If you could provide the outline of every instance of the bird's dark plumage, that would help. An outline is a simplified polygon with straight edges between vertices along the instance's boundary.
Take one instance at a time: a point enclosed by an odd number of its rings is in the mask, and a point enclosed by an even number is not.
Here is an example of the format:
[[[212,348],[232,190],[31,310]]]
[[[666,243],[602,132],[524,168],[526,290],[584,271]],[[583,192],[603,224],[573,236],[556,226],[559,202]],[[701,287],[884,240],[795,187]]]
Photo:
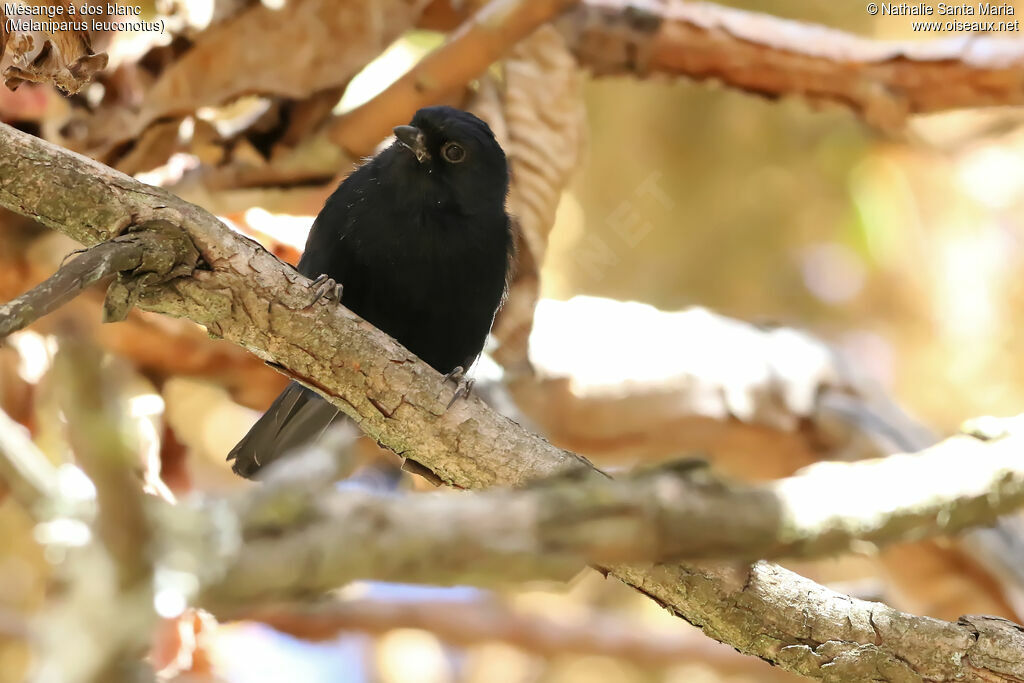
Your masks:
[[[443,375],[461,366],[467,370],[481,353],[496,311],[504,295],[513,246],[512,228],[504,206],[509,183],[506,157],[486,123],[471,114],[448,107],[431,107],[418,110],[410,125],[395,128],[396,141],[351,174],[328,199],[313,225],[297,270],[311,279],[326,274],[342,287],[342,304],[391,336]],[[337,415],[337,410],[313,392],[293,382],[229,455],[235,471],[247,477],[290,448],[317,438]]]

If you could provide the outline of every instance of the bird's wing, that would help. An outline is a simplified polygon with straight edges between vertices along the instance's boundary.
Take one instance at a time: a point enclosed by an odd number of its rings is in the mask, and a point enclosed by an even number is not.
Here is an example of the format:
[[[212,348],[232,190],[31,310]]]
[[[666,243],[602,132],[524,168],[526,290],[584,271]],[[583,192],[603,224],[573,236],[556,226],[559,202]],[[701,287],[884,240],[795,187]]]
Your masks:
[[[362,166],[347,177],[329,197],[310,230],[302,257],[296,269],[305,276],[314,279],[322,274],[326,274],[338,283],[343,285],[350,253],[344,243],[358,222],[355,218],[366,199],[364,190],[371,185],[371,162]]]

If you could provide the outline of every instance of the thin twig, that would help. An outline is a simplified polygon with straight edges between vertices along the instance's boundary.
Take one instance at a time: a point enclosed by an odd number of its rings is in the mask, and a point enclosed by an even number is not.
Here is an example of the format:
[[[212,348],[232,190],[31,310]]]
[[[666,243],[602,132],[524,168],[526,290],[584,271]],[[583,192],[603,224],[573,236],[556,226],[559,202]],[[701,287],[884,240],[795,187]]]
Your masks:
[[[122,238],[98,244],[84,251],[74,259],[64,264],[49,278],[24,294],[0,307],[0,338],[22,329],[68,302],[92,284],[115,273],[133,269],[142,262],[144,245],[133,239]]]

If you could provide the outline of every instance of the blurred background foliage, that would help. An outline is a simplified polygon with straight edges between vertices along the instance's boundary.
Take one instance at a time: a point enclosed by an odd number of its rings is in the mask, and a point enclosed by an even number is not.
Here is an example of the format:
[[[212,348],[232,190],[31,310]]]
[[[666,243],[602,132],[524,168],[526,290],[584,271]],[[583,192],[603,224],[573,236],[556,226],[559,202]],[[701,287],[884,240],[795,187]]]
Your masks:
[[[924,423],[945,434],[970,415],[1019,413],[1024,402],[1024,363],[1016,360],[1024,314],[1018,277],[1024,256],[1024,113],[1017,109],[991,109],[918,117],[900,134],[880,132],[840,107],[813,108],[795,98],[772,101],[705,83],[610,78],[585,82],[588,146],[584,161],[561,201],[541,276],[542,296],[563,300],[581,294],[645,302],[667,311],[698,305],[748,321],[805,328],[836,345]],[[555,654],[499,639],[454,643],[429,628],[352,629],[324,642],[309,643],[252,623],[214,625],[208,618],[171,619],[152,654],[167,679],[194,681],[536,682],[682,683],[797,680],[719,645],[633,591],[587,570],[571,584],[516,587],[493,595],[477,591],[362,584],[346,588],[342,595],[380,601],[475,604],[487,599],[548,626],[589,633],[589,645]],[[803,574],[862,597],[881,597],[900,608],[949,619],[967,611],[1015,616],[983,573],[939,547],[887,558],[932,584],[922,594],[889,585],[871,554],[790,566]],[[168,438],[181,453],[225,453],[257,414],[233,401],[227,389],[193,378],[170,378],[155,388],[140,370],[126,369],[138,382],[135,396],[156,396],[160,415],[137,409],[140,433]],[[17,615],[38,608],[47,584],[48,562],[32,539],[32,526],[9,500],[0,507],[0,681],[20,681],[31,664]],[[37,412],[18,418],[32,425],[37,442],[56,459],[60,458],[59,418],[46,407],[48,337],[29,333],[0,350],[0,389],[9,397],[31,384]],[[919,40],[905,19],[869,18],[860,3],[789,1],[728,4],[886,39]],[[213,458],[190,457],[180,470],[164,470],[171,490],[220,490],[247,486]],[[362,79],[377,91],[402,72],[411,58],[437,43],[437,34],[416,33],[404,39],[389,69],[371,63]],[[603,645],[633,631],[669,640],[668,654],[625,653]],[[39,236],[10,217],[0,249],[18,250]],[[59,255],[74,247],[57,236],[45,238],[48,252]],[[301,244],[309,221],[286,225],[292,243]],[[615,615],[620,630],[587,627],[602,623],[596,616]]]
[[[833,343],[886,387],[903,406],[940,432],[953,431],[967,415],[1017,413],[1024,397],[1024,365],[1012,361],[1019,334],[1021,246],[1024,182],[1020,110],[1013,108],[955,112],[914,117],[902,135],[875,131],[838,106],[815,109],[796,99],[772,101],[703,83],[640,81],[618,78],[588,81],[585,88],[590,138],[586,161],[561,205],[542,279],[543,295],[561,299],[580,293],[647,302],[667,311],[697,304],[747,320],[805,327]],[[804,2],[742,3],[720,3],[824,24],[886,39],[921,40],[904,17],[869,18],[857,4]],[[652,182],[663,194],[643,191]]]

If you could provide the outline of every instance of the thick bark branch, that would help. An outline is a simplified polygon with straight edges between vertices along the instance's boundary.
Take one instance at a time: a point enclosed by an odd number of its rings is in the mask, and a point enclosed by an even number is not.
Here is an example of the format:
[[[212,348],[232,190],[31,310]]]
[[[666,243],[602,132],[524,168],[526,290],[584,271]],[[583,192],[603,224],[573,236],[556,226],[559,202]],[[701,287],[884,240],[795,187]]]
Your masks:
[[[139,307],[192,320],[206,326],[210,333],[235,342],[280,365],[286,373],[315,387],[358,422],[364,431],[405,457],[429,462],[437,452],[457,454],[446,462],[435,461],[432,468],[443,480],[472,488],[502,483],[514,485],[567,470],[590,467],[582,457],[554,447],[538,436],[514,428],[509,420],[485,408],[479,400],[461,401],[445,412],[452,389],[439,375],[382,333],[341,307],[310,303],[309,280],[203,210],[160,189],[143,184],[105,166],[2,125],[0,133],[0,205],[33,218],[87,245],[110,239],[131,226],[158,220],[181,227],[199,252],[206,268],[141,293]],[[323,357],[322,349],[332,349],[330,357]],[[177,255],[186,263],[188,254]]]
[[[997,617],[965,616],[955,623],[904,614],[885,605],[844,596],[771,563],[760,562],[748,568],[738,569],[715,566],[664,566],[652,568],[617,568],[616,575],[665,606],[669,611],[702,628],[707,635],[794,672],[828,681],[927,681],[1024,682],[1024,627]]]
[[[669,0],[639,5],[625,0],[587,0],[560,23],[581,62],[598,75],[631,75],[644,77],[656,74],[718,80],[728,86],[770,97],[789,95],[847,106],[872,123],[886,128],[898,128],[909,114],[935,112],[959,108],[1019,104],[1024,103],[1024,45],[1016,39],[974,35],[915,44],[874,40],[811,24],[709,4]]]
[[[921,537],[990,523],[999,515],[1024,505],[1024,433],[989,441],[958,435],[922,453],[849,463],[821,463],[799,475],[760,486],[731,485],[717,480],[693,461],[639,473],[625,480],[561,478],[522,490],[499,490],[469,494],[413,494],[401,498],[349,491],[325,492],[315,500],[309,499],[310,481],[268,483],[269,502],[260,503],[260,526],[242,520],[242,527],[254,530],[222,581],[207,593],[213,598],[235,601],[306,594],[362,579],[431,583],[473,583],[540,578],[567,578],[585,563],[599,565],[705,559],[742,560],[822,556],[850,549],[857,542],[883,543]],[[283,523],[265,518],[267,510],[289,510]]]
[[[307,280],[205,212],[157,188],[148,187],[110,169],[4,126],[0,126],[0,204],[62,231],[89,245],[114,237],[128,227],[156,218],[181,227],[200,253],[206,268],[151,288],[140,296],[140,306],[172,315],[185,316],[275,362],[292,375],[314,386],[379,442],[433,470],[442,480],[466,488],[484,488],[499,484],[512,486],[573,469],[587,476],[589,465],[583,458],[555,447],[488,409],[479,400],[461,401],[445,412],[451,392],[438,375],[390,339],[339,306],[310,302]],[[836,679],[832,674],[849,669],[849,680],[981,679],[981,675],[1024,681],[1024,637],[1019,628],[976,618],[957,624],[914,617],[835,594],[772,565],[759,564],[738,578],[722,570],[682,566],[613,569],[613,573],[718,638],[744,651],[805,674]]]

